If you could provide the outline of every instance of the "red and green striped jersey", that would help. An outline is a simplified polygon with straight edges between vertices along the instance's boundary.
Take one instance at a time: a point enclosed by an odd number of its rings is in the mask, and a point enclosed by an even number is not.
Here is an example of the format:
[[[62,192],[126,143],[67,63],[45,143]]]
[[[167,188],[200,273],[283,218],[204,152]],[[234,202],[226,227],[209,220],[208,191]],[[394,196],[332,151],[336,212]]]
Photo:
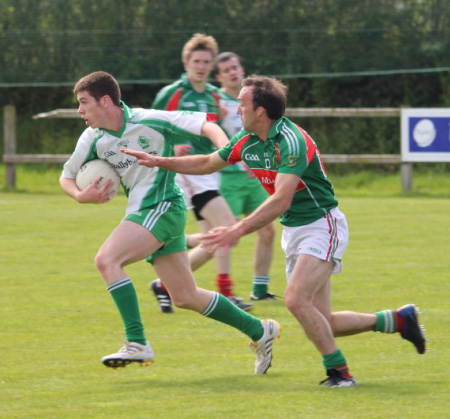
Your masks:
[[[209,83],[206,84],[204,92],[197,92],[192,86],[184,73],[180,79],[171,84],[166,86],[159,91],[152,105],[152,109],[167,110],[171,111],[180,110],[202,112],[207,113],[207,120],[213,122],[217,123],[219,114],[219,107],[220,101],[218,88]],[[199,137],[195,139],[177,139],[177,144],[191,144],[192,147],[191,154],[209,154],[217,150],[209,139],[205,137]]]
[[[228,145],[218,151],[221,158],[231,164],[241,161],[245,162],[270,194],[275,193],[275,180],[278,173],[294,174],[300,178],[299,182],[290,207],[287,211],[280,216],[280,222],[287,226],[299,226],[311,223],[322,217],[330,210],[336,207],[338,203],[334,195],[332,184],[328,179],[317,146],[307,132],[287,118],[283,117],[274,123],[269,132],[267,140],[263,141],[253,133],[242,130],[232,138]]]

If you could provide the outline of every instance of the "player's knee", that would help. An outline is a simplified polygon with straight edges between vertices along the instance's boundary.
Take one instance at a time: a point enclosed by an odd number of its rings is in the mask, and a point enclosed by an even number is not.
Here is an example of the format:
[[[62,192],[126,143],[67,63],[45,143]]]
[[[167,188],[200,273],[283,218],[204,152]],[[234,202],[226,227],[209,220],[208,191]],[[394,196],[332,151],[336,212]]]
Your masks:
[[[298,309],[298,302],[294,297],[292,294],[293,293],[286,292],[284,297],[285,303],[286,306],[291,313],[295,313]]]
[[[291,312],[296,309],[297,305],[297,300],[295,297],[294,293],[287,287],[285,291],[284,298],[284,299],[286,306]]]
[[[113,262],[109,256],[105,253],[101,251],[99,251],[95,257],[94,262],[99,272],[104,273],[106,272]]]
[[[106,263],[105,258],[104,258],[102,253],[98,252],[94,259],[94,261],[95,265],[98,270],[98,271],[103,272],[106,268]]]
[[[305,312],[307,308],[307,301],[291,289],[288,287],[285,292],[284,298],[286,306],[290,312],[296,316],[297,318],[302,317]]]
[[[200,238],[202,234],[200,233],[196,233],[192,234],[186,235],[186,242],[188,249],[191,249],[197,246],[201,243]]]
[[[173,304],[178,308],[185,309],[190,309],[192,310],[194,306],[193,302],[189,295],[183,294],[185,295],[179,295],[171,296]]]
[[[275,228],[272,223],[271,223],[258,230],[258,232],[259,236],[262,241],[266,243],[271,243],[274,241],[275,235],[276,233]]]
[[[174,305],[178,308],[191,310],[198,311],[199,305],[199,297],[198,288],[188,287],[190,288],[179,288],[172,292],[171,293],[171,298]]]

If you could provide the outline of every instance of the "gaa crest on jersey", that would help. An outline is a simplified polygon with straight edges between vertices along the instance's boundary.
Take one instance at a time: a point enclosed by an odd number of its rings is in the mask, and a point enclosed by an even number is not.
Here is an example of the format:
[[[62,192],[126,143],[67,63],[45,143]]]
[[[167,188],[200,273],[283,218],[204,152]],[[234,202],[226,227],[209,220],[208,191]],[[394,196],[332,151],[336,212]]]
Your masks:
[[[118,148],[125,147],[127,147],[129,143],[129,140],[123,140],[119,142],[118,141],[117,146]]]
[[[298,156],[288,156],[287,161],[287,166],[292,167],[296,165],[298,158]]]
[[[147,138],[143,136],[139,136],[138,141],[139,146],[143,149],[144,149],[148,148],[150,144],[148,139]]]

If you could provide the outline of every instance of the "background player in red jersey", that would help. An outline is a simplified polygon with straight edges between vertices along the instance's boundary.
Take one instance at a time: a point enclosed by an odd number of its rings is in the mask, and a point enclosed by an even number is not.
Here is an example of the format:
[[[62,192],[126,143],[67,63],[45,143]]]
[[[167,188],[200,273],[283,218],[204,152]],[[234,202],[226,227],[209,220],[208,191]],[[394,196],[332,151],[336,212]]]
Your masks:
[[[182,52],[182,61],[186,72],[176,81],[160,90],[151,107],[155,109],[195,111],[208,113],[208,121],[218,122],[220,111],[220,100],[218,88],[207,82],[213,67],[214,59],[218,52],[218,46],[216,40],[211,36],[198,33],[191,37],[184,46]],[[215,173],[197,175],[177,175],[175,179],[177,183],[183,190],[187,207],[193,210],[201,232],[205,233],[213,227],[225,225],[231,226],[235,221],[231,209],[219,192],[219,174]],[[216,282],[219,292],[228,298],[236,305],[244,310],[249,310],[253,306],[233,294],[233,282],[230,274],[231,264],[231,248],[226,251],[215,255],[217,273]],[[182,140],[175,147],[177,155],[196,154],[209,154],[216,149],[209,139],[200,137],[194,140]],[[149,284],[159,302],[160,309],[164,314],[173,312],[170,296],[162,283],[158,279]],[[211,255],[198,245],[188,253],[192,269],[196,270],[210,259]]]

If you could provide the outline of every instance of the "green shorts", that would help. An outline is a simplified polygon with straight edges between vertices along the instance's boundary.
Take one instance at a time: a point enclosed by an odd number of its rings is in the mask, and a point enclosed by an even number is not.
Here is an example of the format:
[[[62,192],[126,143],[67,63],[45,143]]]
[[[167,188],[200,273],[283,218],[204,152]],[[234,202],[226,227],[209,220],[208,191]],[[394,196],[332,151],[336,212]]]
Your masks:
[[[268,196],[268,194],[261,185],[257,178],[248,178],[247,172],[240,171],[242,172],[221,172],[220,188],[220,192],[227,202],[236,218],[237,218],[244,214],[248,214],[254,211],[257,207],[263,203]]]
[[[145,260],[152,264],[154,258],[167,254],[184,251],[187,249],[185,236],[184,232],[187,220],[187,210],[183,200],[182,199],[174,201],[163,201],[150,207],[134,212],[125,217],[125,219],[135,222],[148,229],[159,241],[165,244]]]

